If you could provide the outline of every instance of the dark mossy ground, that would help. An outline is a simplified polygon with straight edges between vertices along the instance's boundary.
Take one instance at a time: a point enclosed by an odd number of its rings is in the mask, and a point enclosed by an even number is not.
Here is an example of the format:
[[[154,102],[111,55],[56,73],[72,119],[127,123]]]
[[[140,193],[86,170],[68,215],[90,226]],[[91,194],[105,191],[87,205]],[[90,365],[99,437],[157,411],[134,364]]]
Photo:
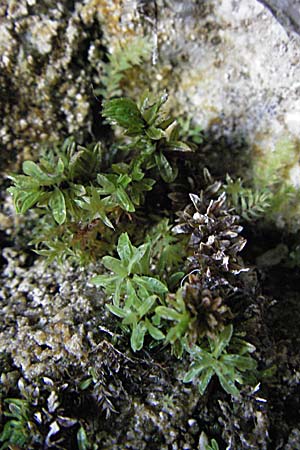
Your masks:
[[[15,218],[10,199],[3,191],[3,214],[11,220],[2,226],[1,324],[0,337],[1,363],[1,393],[2,427],[7,420],[5,413],[9,409],[5,398],[17,398],[27,400],[29,405],[28,420],[31,424],[26,449],[54,448],[70,450],[81,449],[78,443],[78,430],[84,429],[91,447],[86,448],[121,450],[163,449],[202,449],[199,442],[201,432],[218,441],[220,449],[281,449],[292,450],[300,448],[299,415],[299,386],[300,368],[298,327],[300,315],[299,292],[299,268],[290,268],[285,257],[275,261],[261,256],[281,243],[287,246],[297,238],[278,231],[274,226],[257,223],[246,226],[243,233],[249,242],[242,255],[251,270],[243,276],[248,278],[248,291],[232,299],[230,306],[233,312],[235,329],[245,333],[245,338],[256,347],[255,357],[258,363],[259,374],[257,387],[243,386],[239,399],[231,397],[222,390],[215,377],[202,397],[196,385],[183,384],[181,380],[189,365],[188,359],[178,360],[165,348],[144,346],[143,350],[134,354],[129,348],[129,337],[123,334],[116,319],[106,311],[104,295],[88,282],[101,269],[98,264],[82,269],[66,264],[63,268],[53,264],[48,267],[26,247],[31,217]]]

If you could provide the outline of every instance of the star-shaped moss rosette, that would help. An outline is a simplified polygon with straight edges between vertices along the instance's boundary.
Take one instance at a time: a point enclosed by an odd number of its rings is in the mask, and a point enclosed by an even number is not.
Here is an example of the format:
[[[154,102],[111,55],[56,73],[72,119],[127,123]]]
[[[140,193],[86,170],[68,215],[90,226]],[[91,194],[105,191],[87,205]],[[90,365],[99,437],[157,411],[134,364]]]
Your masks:
[[[239,223],[239,216],[231,213],[227,206],[225,192],[219,193],[222,185],[220,182],[215,182],[206,189],[201,191],[199,195],[194,194],[190,194],[191,203],[184,210],[177,213],[179,217],[179,224],[172,229],[175,234],[190,234],[189,246],[193,249],[194,254],[190,259],[190,265],[191,269],[196,268],[209,276],[219,273],[224,273],[229,272],[235,275],[247,269],[245,269],[241,260],[238,256],[246,244],[246,239],[239,235],[243,228]]]

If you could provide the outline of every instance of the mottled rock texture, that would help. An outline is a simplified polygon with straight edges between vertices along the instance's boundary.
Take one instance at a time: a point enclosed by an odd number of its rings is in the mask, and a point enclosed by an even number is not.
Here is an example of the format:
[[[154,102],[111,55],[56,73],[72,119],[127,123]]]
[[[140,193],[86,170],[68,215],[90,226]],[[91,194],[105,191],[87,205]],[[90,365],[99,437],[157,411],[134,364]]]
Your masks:
[[[300,69],[299,64],[300,49],[298,41],[291,39],[269,11],[256,1],[246,0],[235,2],[231,0],[224,0],[220,2],[200,2],[187,9],[187,2],[172,2],[172,12],[168,11],[171,17],[167,21],[165,12],[157,27],[169,37],[160,46],[162,60],[172,60],[175,72],[179,72],[179,87],[177,91],[177,101],[191,112],[194,118],[206,128],[213,127],[228,135],[244,136],[250,143],[259,146],[265,151],[271,151],[278,137],[290,133],[299,136],[300,113],[299,90]]]
[[[258,0],[263,4],[267,6],[274,14],[276,17],[289,32],[295,32],[300,34],[300,4],[299,0]]]
[[[187,112],[206,129],[211,128],[229,136],[243,137],[267,151],[272,151],[275,139],[285,133],[298,136],[300,123],[299,91],[300,87],[299,44],[295,37],[290,37],[267,8],[255,0],[164,1],[153,2],[116,0],[88,0],[83,2],[19,0],[6,0],[0,7],[0,55],[1,115],[3,119],[0,131],[2,146],[6,151],[4,161],[30,156],[40,144],[59,140],[71,134],[83,143],[99,137],[99,117],[100,105],[94,97],[92,86],[97,89],[101,84],[101,73],[105,51],[112,51],[118,41],[125,42],[133,36],[147,34],[154,44],[158,40],[157,50],[153,44],[153,54],[158,56],[154,79],[145,79],[145,83],[158,89],[164,87],[174,94],[174,109]],[[297,10],[295,2],[290,8]]]
[[[33,156],[39,144],[61,140],[69,135],[74,135],[81,143],[97,138],[97,121],[100,107],[93,95],[93,87],[100,84],[101,65],[103,64],[104,48],[110,41],[111,30],[120,37],[126,28],[126,17],[120,16],[124,9],[121,1],[100,1],[70,2],[66,0],[57,2],[52,0],[40,2],[33,0],[9,1],[1,2],[0,11],[0,70],[1,102],[0,112],[3,119],[0,130],[2,145],[6,151],[4,161],[13,160],[17,154],[20,158]],[[104,24],[107,35],[103,36],[102,24]]]

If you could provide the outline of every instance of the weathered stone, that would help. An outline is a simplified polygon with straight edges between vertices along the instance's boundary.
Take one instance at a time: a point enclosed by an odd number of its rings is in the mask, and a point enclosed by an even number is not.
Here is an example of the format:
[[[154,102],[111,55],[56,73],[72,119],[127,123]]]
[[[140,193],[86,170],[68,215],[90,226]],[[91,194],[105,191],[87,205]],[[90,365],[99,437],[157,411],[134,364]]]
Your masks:
[[[0,112],[2,119],[0,130],[0,136],[5,154],[1,154],[3,166],[17,157],[21,160],[30,158],[42,144],[60,141],[69,135],[73,135],[81,143],[99,138],[98,129],[100,105],[93,95],[93,87],[99,87],[101,80],[101,71],[104,45],[109,47],[127,33],[133,34],[133,18],[129,21],[126,17],[122,18],[123,1],[98,1],[76,2],[71,8],[69,0],[54,1],[50,0],[45,4],[30,0],[7,0],[0,8],[0,91],[1,101]],[[107,34],[103,36],[102,26],[104,22]]]
[[[274,14],[278,21],[286,28],[288,32],[295,32],[300,34],[300,0],[258,0],[263,4],[267,6]]]

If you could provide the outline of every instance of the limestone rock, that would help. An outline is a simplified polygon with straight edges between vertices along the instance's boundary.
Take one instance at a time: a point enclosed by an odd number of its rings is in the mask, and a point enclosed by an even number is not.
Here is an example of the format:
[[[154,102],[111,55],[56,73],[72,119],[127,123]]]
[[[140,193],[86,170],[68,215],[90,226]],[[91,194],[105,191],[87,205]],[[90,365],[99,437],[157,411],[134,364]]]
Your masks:
[[[274,14],[279,22],[290,32],[295,32],[300,34],[300,4],[299,0],[258,0],[262,3],[268,7]]]
[[[156,10],[151,2],[95,0],[75,3],[71,9],[67,0],[47,1],[47,8],[34,0],[8,0],[1,8],[0,64],[1,104],[1,115],[4,119],[0,131],[1,138],[10,160],[15,153],[27,158],[41,142],[53,142],[72,134],[82,142],[98,138],[100,105],[94,97],[91,86],[98,88],[101,84],[101,70],[105,47],[112,52],[117,42],[123,42],[138,34],[147,34],[153,42],[153,61],[158,60],[155,70],[155,78],[147,81],[156,88],[167,88],[171,94],[176,92],[176,109],[180,112],[187,112],[206,129],[211,129],[231,137],[244,138],[251,143],[271,151],[278,136],[287,133],[298,137],[300,121],[299,84],[300,74],[299,59],[300,55],[299,44],[295,37],[289,37],[267,8],[255,0],[174,1],[158,0]]]

